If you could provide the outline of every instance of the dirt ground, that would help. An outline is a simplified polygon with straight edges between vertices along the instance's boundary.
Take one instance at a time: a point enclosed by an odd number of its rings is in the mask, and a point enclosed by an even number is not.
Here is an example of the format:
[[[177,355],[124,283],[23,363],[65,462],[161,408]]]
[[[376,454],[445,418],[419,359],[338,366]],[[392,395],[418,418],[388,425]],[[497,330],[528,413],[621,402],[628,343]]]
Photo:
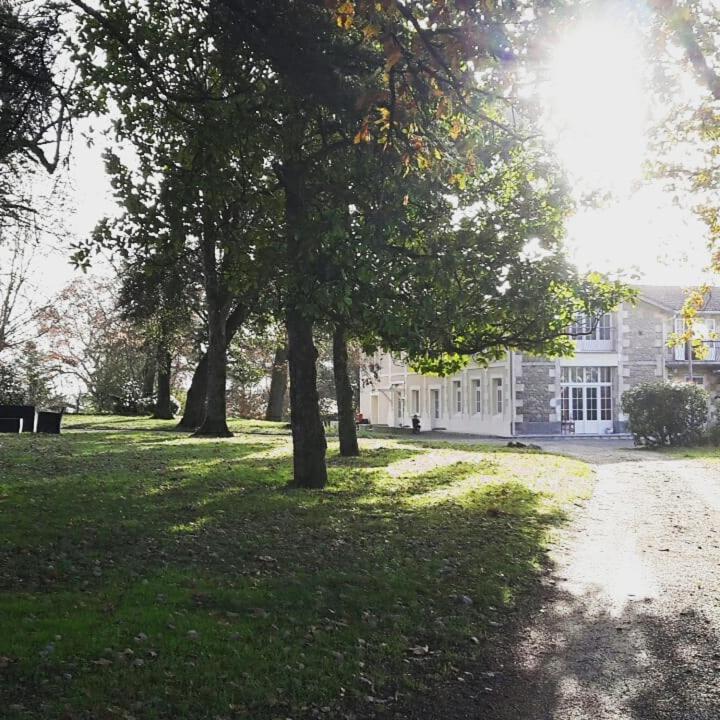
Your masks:
[[[503,638],[485,667],[473,668],[473,680],[449,686],[421,708],[396,717],[501,720],[720,720],[720,464],[702,460],[683,460],[632,449],[631,442],[599,441],[542,442],[543,449],[581,457],[594,464],[598,478],[596,489],[568,532],[563,533],[552,553],[552,571],[546,576],[543,600]]]

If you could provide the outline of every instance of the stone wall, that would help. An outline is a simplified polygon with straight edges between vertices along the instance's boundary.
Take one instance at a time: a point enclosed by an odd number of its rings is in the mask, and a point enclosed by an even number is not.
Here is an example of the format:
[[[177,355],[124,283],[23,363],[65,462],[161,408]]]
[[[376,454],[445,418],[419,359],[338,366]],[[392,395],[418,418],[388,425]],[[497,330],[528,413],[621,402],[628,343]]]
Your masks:
[[[522,399],[522,422],[547,422],[555,419],[555,413],[551,402],[555,396],[555,390],[549,387],[555,382],[555,378],[549,373],[555,366],[554,362],[523,358],[522,367],[522,391],[518,391],[518,400]]]
[[[622,339],[622,377],[618,389],[618,406],[623,391],[643,382],[663,379],[665,347],[668,325],[671,321],[667,312],[641,301],[635,307],[625,307],[622,312],[623,316]]]

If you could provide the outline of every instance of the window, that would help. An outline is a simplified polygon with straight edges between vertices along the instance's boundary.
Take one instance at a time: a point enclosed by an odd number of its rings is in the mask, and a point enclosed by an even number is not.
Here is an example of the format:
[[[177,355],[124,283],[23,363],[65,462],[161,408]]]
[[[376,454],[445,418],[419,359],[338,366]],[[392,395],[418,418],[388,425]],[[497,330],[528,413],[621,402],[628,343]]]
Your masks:
[[[503,414],[503,391],[502,378],[495,378],[492,380],[494,411],[495,414]]]
[[[610,384],[612,381],[612,368],[608,366],[602,367],[593,367],[571,366],[571,367],[561,367],[561,382],[564,384],[587,384],[596,383],[603,384],[605,383]]]
[[[403,419],[405,416],[405,399],[404,395],[400,394],[397,397],[397,415],[398,419]]]
[[[607,341],[611,339],[612,327],[612,318],[611,314],[607,313],[597,319],[593,318],[583,314],[579,314],[569,328],[569,333],[578,340],[602,340]]]
[[[440,419],[440,391],[437,389],[432,389],[430,392],[431,405],[431,409],[432,415],[434,419]]]
[[[411,405],[413,414],[419,414],[420,410],[420,393],[419,389],[411,389]]]
[[[475,414],[480,414],[482,411],[482,381],[476,378],[473,382],[473,388],[474,410]]]
[[[693,376],[692,379],[689,375],[685,377],[685,382],[688,383],[693,383],[700,386],[704,386],[704,377],[702,376]]]
[[[611,389],[611,385],[602,385],[600,388],[600,410],[601,414],[600,419],[604,421],[612,420],[612,412]]]
[[[462,394],[462,385],[461,381],[453,381],[453,395],[455,403],[455,411],[457,414],[461,414],[463,409]]]

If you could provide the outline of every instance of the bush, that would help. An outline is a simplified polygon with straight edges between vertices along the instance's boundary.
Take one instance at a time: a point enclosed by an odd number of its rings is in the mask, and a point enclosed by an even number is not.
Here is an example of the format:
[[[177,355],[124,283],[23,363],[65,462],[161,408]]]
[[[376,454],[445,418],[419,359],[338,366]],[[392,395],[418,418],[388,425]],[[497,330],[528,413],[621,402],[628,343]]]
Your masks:
[[[688,445],[700,442],[708,417],[708,394],[699,386],[692,384],[673,384],[666,382],[649,382],[638,385],[622,394],[622,406],[629,419],[629,429],[633,436],[636,445],[656,446],[673,445]]]

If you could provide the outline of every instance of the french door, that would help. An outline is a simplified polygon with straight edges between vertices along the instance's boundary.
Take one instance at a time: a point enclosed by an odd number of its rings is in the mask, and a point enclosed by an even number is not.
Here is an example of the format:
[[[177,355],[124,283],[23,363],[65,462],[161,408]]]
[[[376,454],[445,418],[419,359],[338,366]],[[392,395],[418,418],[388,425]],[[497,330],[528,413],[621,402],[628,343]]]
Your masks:
[[[561,372],[561,411],[562,421],[574,421],[576,434],[603,434],[612,431],[612,370],[608,367],[562,367]]]

